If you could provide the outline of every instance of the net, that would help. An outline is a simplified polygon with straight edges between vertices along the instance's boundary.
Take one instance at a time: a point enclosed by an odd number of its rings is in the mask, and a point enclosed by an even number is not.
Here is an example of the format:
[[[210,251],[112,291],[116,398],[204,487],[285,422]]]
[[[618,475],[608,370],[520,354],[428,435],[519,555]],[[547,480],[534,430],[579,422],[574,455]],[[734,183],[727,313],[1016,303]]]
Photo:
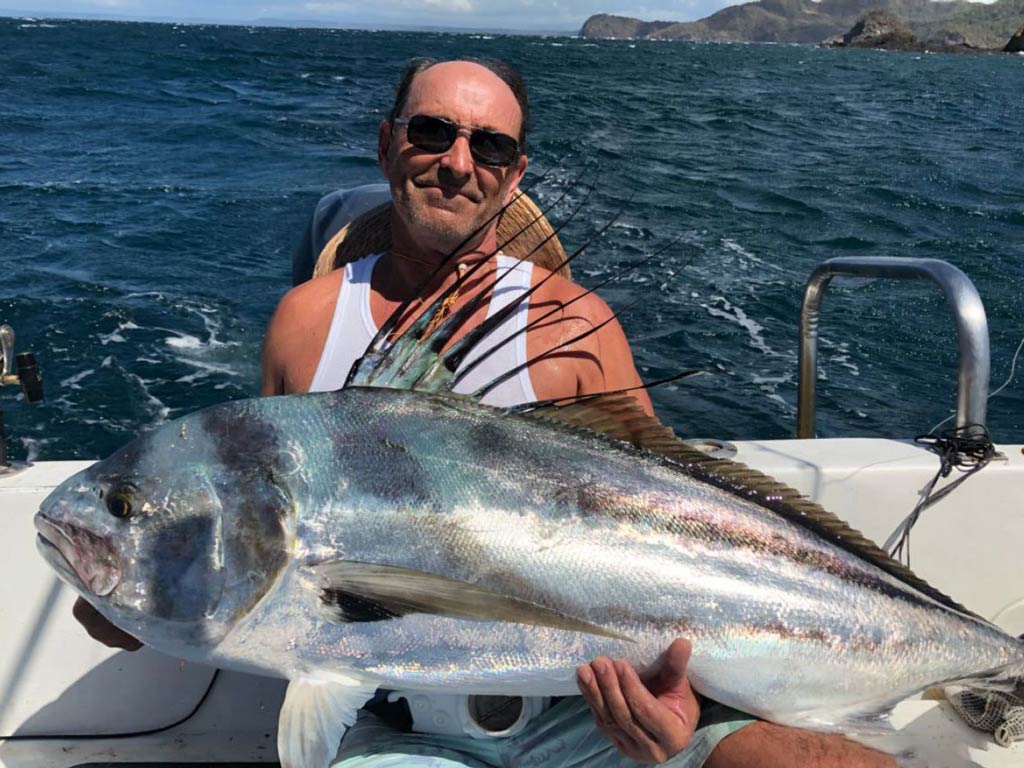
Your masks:
[[[987,690],[960,689],[953,691],[947,691],[948,700],[964,721],[974,728],[992,734],[997,744],[1006,748],[1018,741],[1024,741],[1024,678],[1018,678],[1014,691],[1010,692]]]

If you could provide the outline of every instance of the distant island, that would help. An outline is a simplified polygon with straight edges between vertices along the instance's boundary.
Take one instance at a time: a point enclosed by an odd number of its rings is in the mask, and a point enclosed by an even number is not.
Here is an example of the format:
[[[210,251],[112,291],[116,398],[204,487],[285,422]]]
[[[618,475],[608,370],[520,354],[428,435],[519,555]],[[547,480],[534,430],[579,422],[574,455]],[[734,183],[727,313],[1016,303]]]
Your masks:
[[[655,39],[732,42],[820,43],[829,40],[835,41],[849,35],[869,10],[881,9],[900,24],[898,34],[904,42],[934,48],[1010,50],[1009,43],[1024,23],[1024,0],[1001,0],[988,4],[957,0],[757,0],[752,2],[727,7],[703,19],[691,22],[649,21],[605,14],[592,15],[584,24],[579,34],[582,38]]]

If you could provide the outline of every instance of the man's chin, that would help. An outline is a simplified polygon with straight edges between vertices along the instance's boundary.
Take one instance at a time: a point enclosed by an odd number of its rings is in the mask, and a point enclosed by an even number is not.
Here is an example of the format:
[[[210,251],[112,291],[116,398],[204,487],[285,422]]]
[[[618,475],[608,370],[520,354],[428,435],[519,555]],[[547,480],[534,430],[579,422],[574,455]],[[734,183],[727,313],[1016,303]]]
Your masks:
[[[423,205],[409,204],[400,207],[400,214],[405,222],[407,230],[417,243],[435,250],[445,252],[451,251],[468,241],[475,241],[483,238],[484,233],[479,231],[483,221],[479,220],[479,211],[463,197],[461,201],[444,199]],[[480,237],[474,237],[479,233]]]

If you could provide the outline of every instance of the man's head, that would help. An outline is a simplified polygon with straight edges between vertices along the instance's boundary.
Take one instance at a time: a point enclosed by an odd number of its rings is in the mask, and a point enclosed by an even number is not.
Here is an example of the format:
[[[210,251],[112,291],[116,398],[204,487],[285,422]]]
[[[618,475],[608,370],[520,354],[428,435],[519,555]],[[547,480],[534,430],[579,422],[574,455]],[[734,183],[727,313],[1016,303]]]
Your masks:
[[[432,62],[416,61],[408,67],[399,86],[394,107],[379,129],[379,162],[390,184],[396,212],[392,234],[396,247],[422,252],[446,253],[458,246],[512,198],[526,169],[525,140],[528,106],[525,89],[517,73],[506,65],[470,61]],[[424,147],[422,127],[405,122],[417,116],[440,118],[459,127],[449,147],[445,139]],[[493,247],[494,226],[490,226],[471,240],[466,249]],[[518,151],[506,152],[508,141],[493,134],[503,134],[517,141]],[[444,131],[434,130],[434,138],[444,138]]]

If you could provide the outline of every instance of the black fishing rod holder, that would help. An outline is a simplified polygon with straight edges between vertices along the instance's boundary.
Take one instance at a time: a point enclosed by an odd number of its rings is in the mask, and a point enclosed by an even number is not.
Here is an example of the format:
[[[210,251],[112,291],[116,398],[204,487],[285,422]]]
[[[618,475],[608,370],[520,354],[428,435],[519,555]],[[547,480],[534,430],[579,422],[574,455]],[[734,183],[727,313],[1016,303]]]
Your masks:
[[[987,405],[990,374],[990,354],[987,318],[983,303],[972,281],[957,267],[938,259],[900,257],[838,257],[823,262],[812,273],[805,286],[800,324],[797,438],[815,438],[815,394],[817,371],[817,341],[821,307],[826,289],[834,277],[880,278],[906,280],[928,280],[936,284],[943,292],[955,317],[959,350],[958,391],[955,424],[957,428],[984,433],[986,425]]]
[[[0,387],[12,385],[20,385],[26,400],[30,403],[37,403],[43,399],[42,381],[32,351],[15,354],[15,336],[13,328],[9,325],[0,325]],[[0,469],[9,466],[6,449],[6,438],[2,405],[0,403]]]

